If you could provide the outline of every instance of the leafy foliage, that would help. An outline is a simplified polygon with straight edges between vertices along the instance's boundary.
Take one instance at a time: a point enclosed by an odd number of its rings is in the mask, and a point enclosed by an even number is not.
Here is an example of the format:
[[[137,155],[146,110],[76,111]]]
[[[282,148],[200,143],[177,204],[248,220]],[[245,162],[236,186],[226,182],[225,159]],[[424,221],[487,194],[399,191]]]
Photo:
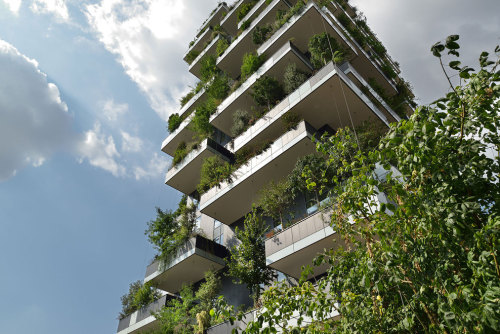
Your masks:
[[[235,279],[235,283],[246,285],[252,295],[255,306],[260,298],[261,290],[261,284],[269,284],[275,277],[273,270],[268,267],[266,263],[265,248],[264,243],[265,239],[264,235],[267,229],[267,227],[255,209],[245,217],[244,225],[243,229],[236,228],[235,232],[236,236],[242,243],[232,248],[230,258],[227,264],[228,268],[228,274]]]
[[[263,44],[268,38],[270,34],[273,29],[271,25],[265,25],[267,26],[259,27],[261,26],[256,26],[253,32],[252,36],[252,40],[254,44],[259,45]]]
[[[238,110],[234,112],[233,117],[233,124],[231,128],[231,136],[236,137],[245,131],[249,124],[249,122],[251,118],[248,112],[244,110]]]
[[[186,56],[186,61],[188,64],[192,64],[193,61],[197,58],[200,53],[200,51],[195,50],[191,50]]]
[[[252,53],[246,53],[243,58],[241,69],[241,80],[244,81],[256,71],[257,71],[264,62],[265,59],[264,56],[257,56],[256,54]]]
[[[250,11],[255,5],[258,1],[254,0],[251,1],[243,4],[237,14],[237,22],[240,22]]]
[[[288,191],[290,187],[288,180],[286,179],[278,182],[271,181],[268,185],[261,189],[259,200],[257,201],[257,205],[262,211],[263,215],[270,217],[275,221],[275,225],[284,225],[286,217],[291,205],[293,204],[294,196],[292,192]]]
[[[218,104],[216,100],[212,98],[208,98],[205,102],[197,106],[195,110],[195,114],[191,122],[192,130],[196,132],[201,139],[206,138],[213,133],[213,127],[209,122],[210,116],[216,112]]]
[[[200,77],[202,82],[206,83],[210,81],[218,72],[219,71],[216,65],[216,60],[215,56],[211,55],[210,56],[206,56],[202,58],[200,68]]]
[[[327,33],[325,32],[320,34],[314,35],[310,38],[309,43],[309,51],[311,54],[311,62],[313,66],[317,69],[325,66],[328,62],[333,61],[338,64],[343,62],[346,53],[336,40]]]
[[[491,61],[485,51],[480,55],[480,70],[476,72],[454,60],[447,65],[466,81],[460,86],[453,86],[444,66],[442,53],[458,56],[458,36],[450,36],[445,43],[436,43],[431,49],[443,66],[451,91],[431,105],[419,108],[408,120],[393,125],[376,150],[366,152],[360,151],[352,131],[339,129],[336,135],[317,143],[319,151],[328,156],[328,163],[337,166],[334,192],[336,196],[337,207],[332,214],[332,222],[344,243],[344,248],[329,251],[316,259],[316,264],[327,263],[331,265],[326,277],[316,287],[305,281],[293,288],[282,286],[267,291],[263,297],[265,310],[246,332],[259,332],[263,323],[289,324],[293,311],[301,320],[315,312],[314,323],[297,322],[310,333],[334,332],[339,333],[492,333],[500,331],[500,268],[498,263],[500,232],[500,183],[500,157],[486,155],[488,148],[500,149],[499,127],[500,123],[500,75],[497,70],[499,60]],[[327,320],[333,311],[338,311],[342,318],[335,322]],[[338,175],[351,175],[341,184]],[[356,223],[351,224],[347,216]]]
[[[179,126],[182,122],[183,120],[177,113],[173,113],[175,114],[170,115],[168,121],[168,131],[171,133],[175,131]]]
[[[233,166],[228,162],[223,160],[217,156],[212,156],[205,159],[201,167],[200,182],[197,187],[198,192],[201,194],[225,181],[231,182],[232,178],[232,174],[234,170]]]
[[[251,94],[255,102],[260,106],[265,106],[269,110],[278,102],[284,97],[284,92],[282,87],[278,80],[274,78],[265,75],[257,79],[252,88]]]
[[[174,153],[174,156],[172,162],[172,167],[174,167],[184,160],[183,159],[187,156],[188,152],[188,150],[185,142],[180,142]]]
[[[208,96],[215,100],[222,100],[227,97],[230,89],[229,82],[229,78],[225,73],[221,73],[216,75],[206,89]]]
[[[217,57],[220,57],[225,51],[229,46],[229,43],[227,39],[223,38],[221,38],[217,43],[216,49],[216,53]]]
[[[297,126],[300,122],[302,119],[297,113],[291,112],[287,112],[287,113],[283,115],[281,119],[283,124],[283,128],[284,132],[287,132],[297,127]]]
[[[119,319],[122,319],[126,317],[145,306],[157,300],[161,297],[161,293],[157,289],[153,287],[148,283],[144,284],[139,280],[130,284],[129,288],[129,292],[121,297],[122,309],[119,315]]]
[[[297,69],[296,63],[289,63],[285,69],[283,77],[283,82],[284,90],[287,95],[293,92],[303,83],[307,80],[308,76],[307,74]]]

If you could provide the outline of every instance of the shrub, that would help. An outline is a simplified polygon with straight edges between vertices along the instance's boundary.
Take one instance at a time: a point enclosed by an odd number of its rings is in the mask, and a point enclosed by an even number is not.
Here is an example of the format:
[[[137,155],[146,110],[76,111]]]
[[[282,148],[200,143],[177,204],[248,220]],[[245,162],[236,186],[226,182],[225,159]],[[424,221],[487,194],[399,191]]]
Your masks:
[[[271,141],[268,141],[252,146],[251,147],[247,146],[238,151],[235,155],[235,170],[241,166],[242,165],[246,163],[252,158],[260,154],[265,151],[271,146],[272,142]]]
[[[216,48],[216,53],[217,57],[220,57],[225,51],[229,46],[229,42],[225,38],[221,38],[218,42]]]
[[[250,25],[252,21],[251,20],[247,20],[243,22],[240,27],[239,33],[241,33],[241,32],[246,30]]]
[[[296,113],[292,112],[288,112],[283,115],[281,119],[283,124],[284,130],[286,132],[290,131],[292,129],[297,127],[302,118]]]
[[[190,64],[197,58],[200,53],[200,51],[195,50],[191,50],[186,56],[186,61],[189,65]]]
[[[309,51],[311,55],[311,62],[313,66],[317,69],[322,67],[332,60],[336,63],[341,63],[344,58],[344,51],[337,41],[327,33],[323,33],[312,36],[309,41]]]
[[[233,117],[233,124],[231,128],[231,136],[236,137],[245,131],[249,124],[250,118],[250,116],[247,111],[243,110],[238,110],[234,112]]]
[[[254,7],[257,2],[256,0],[255,0],[248,3],[243,4],[237,14],[237,22],[240,22],[248,13]]]
[[[397,75],[392,66],[385,62],[381,67],[382,72],[389,78],[395,78]]]
[[[259,45],[263,44],[268,38],[269,35],[273,28],[269,25],[267,25],[263,27],[256,26],[253,32],[252,39],[254,44]]]
[[[188,152],[187,151],[187,147],[185,142],[180,142],[174,153],[174,159],[173,157],[172,167],[173,167],[179,164],[186,156]]]
[[[183,120],[177,113],[173,113],[175,114],[170,115],[168,121],[168,130],[171,134],[173,132],[179,127]]]
[[[284,222],[285,215],[288,214],[289,208],[293,203],[294,195],[289,189],[289,184],[288,180],[283,180],[279,182],[272,181],[260,191],[260,197],[257,204],[262,210],[263,214],[273,219],[276,223],[283,224]]]
[[[212,99],[220,100],[224,99],[228,94],[230,89],[229,82],[229,77],[225,74],[219,74],[214,77],[214,78],[210,84],[206,89],[208,96],[214,98]]]
[[[284,74],[284,78],[283,83],[285,94],[289,94],[296,90],[303,82],[307,80],[308,76],[307,74],[297,69],[296,64],[294,63],[289,63],[285,69]]]
[[[262,56],[257,56],[256,54],[252,53],[246,53],[243,58],[241,69],[241,80],[244,81],[256,71],[257,71],[264,62],[264,57]]]
[[[205,102],[197,106],[196,111],[195,109],[195,114],[191,122],[192,126],[192,130],[197,133],[200,138],[205,138],[211,135],[213,131],[212,125],[209,122],[210,116],[216,112],[217,108],[217,101],[213,98],[208,98]]]
[[[386,49],[381,42],[373,38],[372,37],[369,41],[369,43],[371,46],[374,52],[375,52],[380,56],[381,56],[385,55],[387,51]]]
[[[305,1],[303,0],[298,0],[297,3],[286,12],[285,13],[279,12],[278,13],[277,19],[275,22],[275,29],[277,30],[287,22],[295,15],[301,12],[306,5]]]
[[[201,61],[200,75],[201,79],[202,82],[206,83],[211,80],[218,71],[218,69],[216,66],[216,58],[212,55],[208,56],[205,56]]]
[[[233,166],[228,162],[223,160],[217,156],[212,156],[206,159],[205,159],[201,167],[200,182],[197,187],[198,192],[201,194],[225,181],[231,182],[232,180]]]
[[[283,89],[280,83],[274,78],[267,76],[263,76],[257,79],[253,87],[251,94],[254,100],[259,106],[263,106],[268,108],[269,110],[278,102],[284,97]]]
[[[181,97],[179,101],[182,108],[195,94],[196,93],[192,90],[193,91],[188,92],[185,96]]]
[[[119,315],[119,319],[122,319],[126,317],[145,306],[157,300],[161,297],[161,293],[157,289],[153,287],[148,283],[144,284],[139,279],[138,281],[131,283],[129,287],[129,292],[121,297],[122,306],[122,310]]]

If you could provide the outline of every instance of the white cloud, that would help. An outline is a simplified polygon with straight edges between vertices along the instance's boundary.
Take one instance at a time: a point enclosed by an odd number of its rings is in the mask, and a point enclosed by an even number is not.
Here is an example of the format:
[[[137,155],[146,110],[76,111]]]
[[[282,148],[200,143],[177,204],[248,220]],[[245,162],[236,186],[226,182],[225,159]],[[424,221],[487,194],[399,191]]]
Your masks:
[[[193,78],[187,71],[188,67],[182,60],[183,55],[199,24],[216,4],[215,0],[210,1],[180,0],[139,0],[131,2],[125,2],[117,0],[103,0],[95,4],[87,5],[85,9],[86,16],[91,27],[107,50],[116,55],[118,60],[128,75],[146,95],[152,107],[162,119],[167,120],[169,115],[178,109],[178,98],[188,85],[194,82]]]
[[[122,151],[125,152],[132,152],[132,153],[141,151],[143,147],[143,142],[141,138],[133,136],[128,133],[124,131],[121,131],[122,141]]]
[[[47,82],[47,76],[39,70],[38,63],[22,54],[12,45],[0,39],[0,73],[2,73],[0,83],[0,181],[5,180],[16,174],[18,170],[29,165],[37,167],[42,165],[44,161],[56,152],[70,148],[78,139],[78,134],[72,131],[72,119],[68,112],[67,106],[61,99],[59,91],[55,84]]]
[[[102,133],[100,124],[96,123],[93,129],[86,132],[84,140],[80,142],[77,149],[81,157],[80,162],[86,159],[92,165],[103,169],[111,173],[115,176],[125,176],[126,168],[116,160],[120,158],[120,154],[117,150],[112,136],[107,136]]]
[[[169,159],[163,155],[161,156],[156,153],[155,152],[148,165],[145,168],[138,166],[134,168],[134,173],[136,180],[147,179],[158,177],[165,173],[170,164]]]
[[[60,20],[67,21],[69,17],[68,9],[66,5],[65,0],[33,0],[32,4],[31,4],[30,8],[33,12],[38,14],[42,13],[47,14],[51,14]]]
[[[122,115],[127,112],[129,108],[128,104],[124,103],[123,104],[117,103],[115,103],[113,99],[109,99],[102,103],[103,112],[105,117],[110,121],[116,121],[118,117]]]
[[[18,14],[21,4],[21,0],[3,0],[7,7],[12,13],[17,14]]]

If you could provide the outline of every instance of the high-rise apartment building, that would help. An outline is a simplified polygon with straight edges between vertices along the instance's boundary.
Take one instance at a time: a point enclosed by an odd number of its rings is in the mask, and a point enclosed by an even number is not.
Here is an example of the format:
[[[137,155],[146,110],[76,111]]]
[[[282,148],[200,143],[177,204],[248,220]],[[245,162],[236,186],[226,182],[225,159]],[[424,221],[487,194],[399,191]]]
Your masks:
[[[241,0],[230,6],[221,2],[201,26],[184,57],[189,66],[189,72],[200,79],[200,83],[182,100],[180,111],[169,120],[170,133],[161,146],[162,151],[175,159],[164,183],[188,196],[188,203],[196,205],[196,230],[200,233],[195,233],[167,260],[153,262],[147,269],[144,280],[168,293],[153,303],[120,320],[118,333],[141,333],[154,328],[157,322],[151,312],[157,311],[186,284],[199,284],[208,270],[224,272],[229,251],[236,244],[235,227],[242,227],[244,219],[262,194],[261,190],[272,181],[282,180],[290,174],[298,159],[315,152],[313,137],[342,128],[377,124],[382,127],[398,121],[411,111],[411,93],[399,74],[398,65],[388,56],[384,47],[356,11],[347,1]],[[291,280],[299,278],[302,266],[311,264],[314,257],[325,248],[330,248],[338,241],[324,210],[320,210],[317,200],[305,193],[295,197],[290,209],[293,213],[284,226],[268,218],[269,232],[265,245],[266,263],[280,275]],[[229,276],[221,275],[222,283],[221,293],[231,305],[251,305],[251,300],[246,286],[234,284]],[[209,329],[208,333],[230,333],[230,324],[222,324]],[[313,274],[319,278],[327,268],[318,266]],[[207,161],[212,163],[212,169],[231,170],[227,173],[211,170]]]

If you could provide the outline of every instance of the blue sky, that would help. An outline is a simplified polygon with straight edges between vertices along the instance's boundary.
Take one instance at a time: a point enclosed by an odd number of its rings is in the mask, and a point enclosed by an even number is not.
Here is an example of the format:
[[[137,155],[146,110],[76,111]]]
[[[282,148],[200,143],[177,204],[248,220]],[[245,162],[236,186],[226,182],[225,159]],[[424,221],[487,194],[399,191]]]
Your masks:
[[[181,195],[163,184],[163,178],[171,160],[158,149],[166,135],[166,118],[178,109],[178,100],[196,80],[189,73],[182,57],[200,24],[218,1],[198,0],[77,1],[73,0],[0,0],[0,329],[0,333],[112,333],[116,331],[121,295],[127,291],[129,283],[142,278],[153,253],[143,233],[147,221],[154,218],[154,206],[174,209]],[[460,33],[466,61],[472,62],[483,49],[493,49],[499,42],[500,20],[497,1],[419,1],[380,1],[358,0],[353,2],[365,13],[372,28],[385,44],[393,58],[400,62],[404,75],[413,85],[421,103],[426,103],[443,94],[447,89],[436,62],[429,52],[430,45],[452,33]]]

